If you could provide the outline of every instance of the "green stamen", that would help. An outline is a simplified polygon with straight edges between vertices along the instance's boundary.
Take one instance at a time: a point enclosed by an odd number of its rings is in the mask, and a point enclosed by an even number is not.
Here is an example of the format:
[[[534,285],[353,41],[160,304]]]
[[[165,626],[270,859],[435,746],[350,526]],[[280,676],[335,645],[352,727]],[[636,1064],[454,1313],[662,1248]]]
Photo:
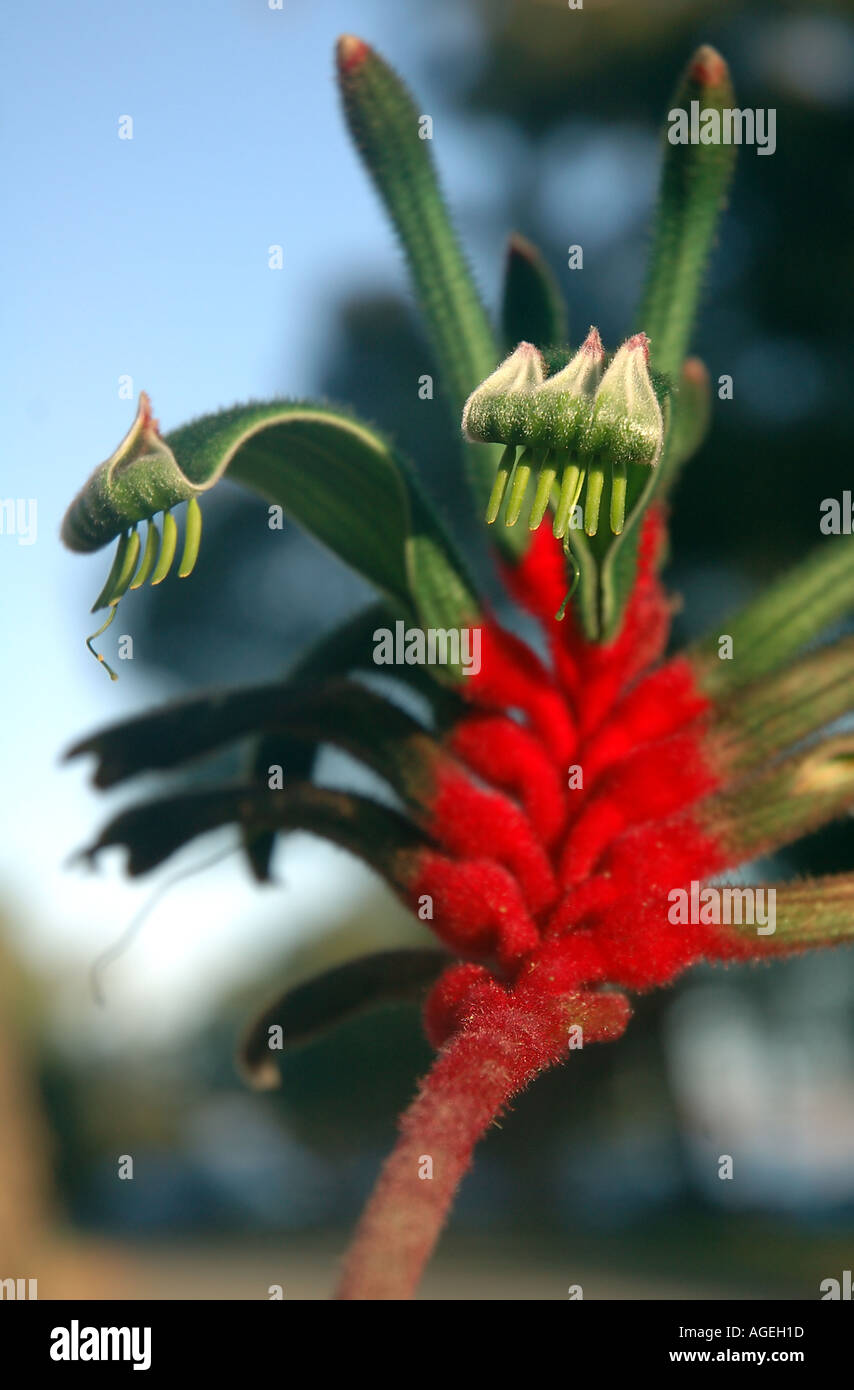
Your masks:
[[[152,586],[159,584],[165,579],[171,567],[176,551],[178,534],[175,519],[170,510],[164,513],[161,546],[157,564],[151,579]]]
[[[585,533],[589,536],[597,535],[600,510],[605,478],[604,465],[599,461],[592,464],[589,469],[584,509],[584,525]]]
[[[555,456],[547,454],[539,475],[534,501],[529,519],[529,529],[533,531],[540,526],[550,501],[551,495],[557,472],[557,466],[547,461]]]
[[[506,445],[501,457],[489,500],[486,517],[487,524],[493,524],[497,517],[502,502],[509,477],[515,465],[516,449],[514,445]]]
[[[514,474],[506,512],[505,523],[508,527],[516,524],[521,511],[536,455],[534,449],[526,448],[522,454]]]
[[[188,577],[192,572],[198,556],[200,545],[202,526],[202,515],[198,501],[194,496],[188,500],[185,528],[185,544],[178,572],[180,578]]]
[[[610,504],[610,527],[613,534],[617,535],[621,534],[625,520],[627,481],[627,470],[624,462],[615,461],[612,465],[612,482]]]
[[[564,470],[559,500],[553,525],[553,535],[559,539],[564,538],[585,480],[585,469],[576,462],[568,462]]]
[[[132,591],[141,587],[146,581],[154,565],[160,542],[160,534],[154,521],[150,519],[147,524],[147,535],[145,548],[140,566],[129,587]]]

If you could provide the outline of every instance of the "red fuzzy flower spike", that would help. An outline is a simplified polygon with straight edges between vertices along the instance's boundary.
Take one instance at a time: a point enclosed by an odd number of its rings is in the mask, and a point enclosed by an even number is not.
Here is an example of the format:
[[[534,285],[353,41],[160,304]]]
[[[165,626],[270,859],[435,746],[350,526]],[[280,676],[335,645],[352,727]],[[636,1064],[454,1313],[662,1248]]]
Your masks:
[[[590,1041],[619,1036],[630,1014],[625,992],[660,986],[697,961],[767,956],[849,934],[854,879],[793,888],[775,928],[719,917],[712,878],[817,827],[854,803],[854,738],[808,742],[850,705],[854,650],[835,649],[784,668],[807,641],[851,607],[854,568],[847,551],[816,557],[728,625],[739,661],[721,662],[713,640],[667,660],[672,608],[659,579],[665,539],[664,501],[678,469],[700,445],[710,418],[709,374],[687,352],[708,253],[732,171],[732,151],[668,143],[643,298],[634,318],[642,327],[608,358],[595,328],[568,361],[556,346],[567,337],[558,291],[534,247],[511,242],[504,292],[504,337],[516,346],[498,366],[477,306],[450,285],[466,281],[450,239],[441,264],[423,244],[423,151],[405,144],[415,108],[406,108],[392,143],[399,180],[378,142],[378,131],[390,132],[393,88],[377,69],[342,84],[361,146],[400,233],[461,413],[463,437],[479,456],[470,462],[501,559],[507,592],[541,625],[545,659],[480,613],[481,669],[464,680],[458,692],[471,712],[443,727],[442,751],[421,821],[432,843],[409,859],[404,893],[457,958],[433,986],[425,1007],[426,1031],[440,1054],[403,1122],[400,1143],[386,1166],[350,1251],[340,1291],[344,1298],[405,1297],[412,1293],[479,1136],[531,1077],[567,1054],[575,1028]],[[735,104],[725,60],[706,46],[690,60],[671,106],[725,109]],[[412,1181],[420,1154],[433,1158],[433,1181]],[[580,584],[577,612],[566,604]]]
[[[432,897],[434,930],[461,955],[496,961],[500,978],[511,991],[523,987],[528,1000],[601,984],[642,988],[661,983],[714,945],[715,933],[679,930],[667,920],[667,892],[718,870],[726,860],[710,835],[690,820],[690,808],[721,785],[706,738],[708,705],[686,662],[677,668],[658,664],[669,634],[670,606],[654,569],[662,538],[662,517],[653,511],[645,519],[637,581],[619,638],[608,646],[588,644],[574,622],[554,623],[554,612],[566,579],[560,544],[542,530],[520,565],[504,571],[509,590],[541,620],[552,647],[550,670],[524,644],[492,625],[485,629],[481,671],[468,682],[464,692],[472,704],[493,711],[502,699],[505,711],[466,718],[447,740],[454,752],[483,782],[491,779],[493,761],[501,790],[517,793],[525,810],[502,796],[500,813],[492,813],[491,799],[459,777],[444,780],[435,797],[431,834],[466,860],[465,866],[428,855],[412,888],[413,901]],[[453,967],[436,985],[427,1006],[428,1030],[434,1043],[444,1040],[466,1018],[467,990],[487,1009],[483,971]],[[643,918],[644,931],[627,929],[627,920]],[[488,994],[498,1009],[505,996]]]
[[[479,1136],[495,1115],[537,1074],[568,1054],[574,1031],[588,1043],[620,1036],[631,1014],[626,992],[660,987],[697,962],[759,959],[838,939],[849,929],[844,913],[854,909],[854,883],[793,892],[783,941],[734,929],[711,913],[674,911],[674,900],[698,904],[721,872],[826,819],[854,801],[849,742],[795,755],[756,775],[764,756],[780,754],[843,709],[847,696],[840,676],[854,657],[831,651],[740,691],[737,675],[722,700],[711,697],[721,674],[700,651],[665,660],[672,608],[658,577],[664,515],[652,508],[644,520],[637,575],[617,640],[594,645],[573,620],[553,621],[566,584],[564,554],[558,541],[540,530],[522,561],[503,570],[508,591],[541,622],[550,652],[547,664],[492,622],[484,626],[482,669],[463,686],[472,710],[445,735],[451,770],[436,777],[428,829],[442,852],[423,851],[406,895],[444,942],[459,957],[432,986],[424,1008],[425,1029],[440,1056],[403,1123],[403,1133],[362,1219],[338,1293],[344,1298],[393,1298],[413,1289]],[[413,1187],[410,1171],[415,1151],[431,1153],[442,1180]],[[413,1207],[409,1240],[388,1242],[389,1223]],[[810,682],[826,692],[813,708],[801,695]],[[773,673],[780,655],[769,651],[766,668]],[[756,722],[763,719],[764,737],[757,743]]]

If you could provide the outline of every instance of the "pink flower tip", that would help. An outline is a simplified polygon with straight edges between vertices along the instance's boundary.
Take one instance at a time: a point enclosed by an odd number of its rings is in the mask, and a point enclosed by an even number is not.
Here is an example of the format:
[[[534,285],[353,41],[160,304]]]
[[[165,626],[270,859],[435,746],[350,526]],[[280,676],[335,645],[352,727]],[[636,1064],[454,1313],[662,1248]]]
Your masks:
[[[598,329],[592,325],[582,346],[582,351],[599,360],[603,359],[605,355],[604,349]]]
[[[643,349],[645,362],[649,363],[649,338],[644,332],[640,332],[627,339],[625,346],[629,352],[635,351],[639,349]]]
[[[688,70],[688,76],[693,82],[706,87],[719,87],[728,79],[728,69],[726,61],[716,49],[709,45],[702,45],[694,54]]]
[[[701,386],[708,380],[708,372],[702,360],[696,357],[692,357],[685,360],[682,370],[682,379],[686,384]]]
[[[516,232],[512,232],[509,237],[508,242],[508,255],[515,254],[533,262],[539,259],[536,249],[530,241],[520,233]]]
[[[361,65],[371,51],[369,45],[359,38],[352,35],[342,35],[337,42],[336,55],[339,72],[343,75],[348,74]]]
[[[139,398],[137,422],[143,431],[152,431],[159,436],[159,421],[153,417],[153,411],[150,399],[145,391],[141,391]]]

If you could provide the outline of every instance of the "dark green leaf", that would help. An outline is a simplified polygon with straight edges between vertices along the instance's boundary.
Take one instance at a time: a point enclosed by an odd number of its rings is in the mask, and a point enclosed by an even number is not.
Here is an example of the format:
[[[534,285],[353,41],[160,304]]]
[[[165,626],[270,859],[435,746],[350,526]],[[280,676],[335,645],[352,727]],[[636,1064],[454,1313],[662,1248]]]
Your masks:
[[[277,790],[251,785],[229,786],[156,798],[118,813],[104,828],[97,840],[84,854],[91,861],[105,848],[124,845],[129,851],[128,871],[133,877],[152,870],[196,837],[231,823],[247,832],[307,830],[361,856],[401,891],[411,875],[417,854],[432,842],[401,814],[366,797],[303,783]]]
[[[319,976],[287,990],[268,1006],[251,1025],[239,1049],[238,1059],[241,1070],[254,1087],[264,1089],[278,1085],[280,1079],[275,1060],[277,1050],[270,1047],[271,1029],[281,1029],[283,1049],[298,1047],[352,1017],[388,1003],[417,999],[442,971],[450,959],[444,951],[433,948],[384,951],[361,957],[331,969]]]
[[[536,247],[524,237],[514,233],[509,240],[505,270],[502,307],[502,324],[506,348],[511,349],[521,341],[531,342],[541,349],[565,342],[568,334],[566,307],[556,278]]]

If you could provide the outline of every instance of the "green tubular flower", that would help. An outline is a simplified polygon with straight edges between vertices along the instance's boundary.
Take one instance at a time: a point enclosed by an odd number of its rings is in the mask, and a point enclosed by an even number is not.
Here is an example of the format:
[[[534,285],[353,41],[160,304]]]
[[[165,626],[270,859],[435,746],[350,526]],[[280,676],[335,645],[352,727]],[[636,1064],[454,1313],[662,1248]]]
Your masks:
[[[584,529],[588,536],[597,535],[607,476],[611,479],[608,514],[611,533],[619,536],[625,523],[630,468],[653,468],[661,456],[665,435],[663,414],[648,370],[649,352],[647,336],[638,333],[623,344],[602,376],[605,354],[597,328],[591,326],[587,338],[565,367],[543,380],[541,356],[531,344],[523,343],[470,395],[463,412],[463,434],[471,441],[505,444],[487,511],[487,523],[495,523],[509,482],[510,494],[504,517],[506,526],[513,526],[521,513],[533,467],[540,469],[528,526],[536,531],[551,503],[555,504],[554,536],[565,538],[585,484]],[[520,444],[526,452],[514,468],[515,450]]]
[[[616,354],[606,372],[596,393],[590,447],[624,466],[637,465],[654,467],[661,455],[664,436],[662,412],[648,370],[649,342],[645,334],[639,333],[625,342]]]

